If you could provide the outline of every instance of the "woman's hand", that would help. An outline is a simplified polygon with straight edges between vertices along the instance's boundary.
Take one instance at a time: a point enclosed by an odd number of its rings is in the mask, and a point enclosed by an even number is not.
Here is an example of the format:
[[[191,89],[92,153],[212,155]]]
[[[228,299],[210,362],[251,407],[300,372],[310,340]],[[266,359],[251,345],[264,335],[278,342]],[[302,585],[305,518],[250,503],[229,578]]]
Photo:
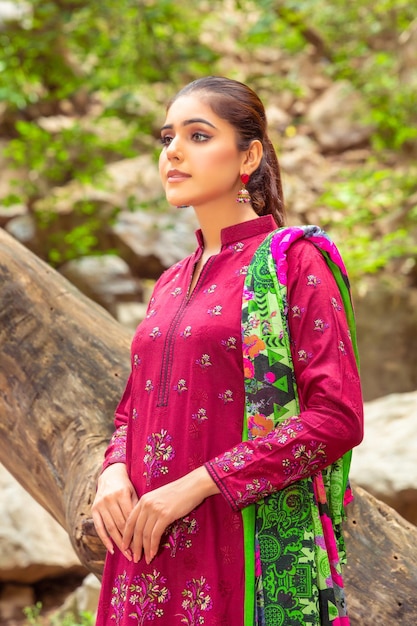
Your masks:
[[[135,506],[127,519],[123,535],[122,550],[125,554],[129,547],[133,553],[133,561],[138,562],[144,552],[145,560],[149,564],[156,554],[159,548],[161,537],[168,526],[176,520],[188,514],[200,504],[206,497],[219,493],[219,489],[208,473],[205,467],[201,466],[183,477],[143,495]]]
[[[126,467],[124,463],[116,463],[107,467],[99,477],[96,496],[92,506],[92,515],[97,533],[106,548],[113,554],[114,552],[112,540],[130,561],[132,558],[130,552],[122,547],[122,540],[126,522],[134,507],[138,501],[138,497],[126,471]]]

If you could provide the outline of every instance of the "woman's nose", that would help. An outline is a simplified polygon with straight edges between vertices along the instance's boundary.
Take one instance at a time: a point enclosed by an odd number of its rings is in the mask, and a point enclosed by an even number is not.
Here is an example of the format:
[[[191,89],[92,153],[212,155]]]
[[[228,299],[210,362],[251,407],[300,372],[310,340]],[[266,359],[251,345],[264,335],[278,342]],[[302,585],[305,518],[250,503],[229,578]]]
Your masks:
[[[171,159],[179,159],[182,157],[182,153],[180,144],[179,137],[174,137],[171,141],[167,147],[166,152],[168,158]]]

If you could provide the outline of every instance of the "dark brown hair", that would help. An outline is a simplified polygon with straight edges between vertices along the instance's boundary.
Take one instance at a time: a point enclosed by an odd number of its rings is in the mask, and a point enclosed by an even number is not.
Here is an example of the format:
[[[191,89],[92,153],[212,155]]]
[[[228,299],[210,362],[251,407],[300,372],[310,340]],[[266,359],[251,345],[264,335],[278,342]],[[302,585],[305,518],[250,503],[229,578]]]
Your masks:
[[[237,146],[240,151],[247,150],[253,140],[259,140],[263,147],[263,155],[259,166],[252,174],[247,187],[251,197],[251,202],[254,209],[259,215],[271,214],[279,227],[283,225],[285,215],[280,170],[278,160],[273,146],[268,136],[266,115],[263,104],[255,92],[245,84],[235,80],[216,76],[208,76],[193,81],[180,90],[168,105],[168,109],[179,97],[196,93],[201,94],[208,103],[215,114],[229,122],[236,130],[238,140]]]

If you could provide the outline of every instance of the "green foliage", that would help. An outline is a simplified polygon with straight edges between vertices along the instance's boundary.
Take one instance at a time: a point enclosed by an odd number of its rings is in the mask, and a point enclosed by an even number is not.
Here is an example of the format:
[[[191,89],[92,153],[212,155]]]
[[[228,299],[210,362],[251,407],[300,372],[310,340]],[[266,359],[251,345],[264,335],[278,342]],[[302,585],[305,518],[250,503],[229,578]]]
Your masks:
[[[352,4],[342,0],[261,0],[254,2],[241,3],[242,8],[246,7],[258,12],[258,19],[242,36],[253,48],[260,44],[276,47],[292,55],[313,46],[322,59],[323,66],[333,79],[347,79],[363,94],[369,106],[369,117],[366,121],[375,125],[374,148],[379,150],[407,148],[417,137],[417,114],[415,104],[415,86],[410,86],[401,80],[398,53],[401,35],[415,20],[416,14],[413,5],[407,0],[364,0]],[[293,75],[292,82],[294,89],[298,78]]]
[[[416,234],[417,230],[417,202],[410,199],[415,191],[415,182],[417,178],[417,168],[408,168],[404,171],[395,171],[387,167],[382,169],[372,160],[362,167],[353,171],[340,172],[340,178],[336,184],[332,183],[319,199],[318,203],[332,210],[333,214],[326,227],[335,232],[335,238],[342,244],[344,260],[351,276],[357,278],[366,273],[374,273],[388,264],[394,259],[417,258]]]
[[[26,622],[31,626],[37,626],[40,622],[40,616],[42,608],[42,603],[38,602],[34,605],[29,607],[23,608],[23,612],[26,618]]]
[[[75,615],[71,613],[67,613],[60,619],[53,618],[51,621],[51,626],[94,626],[94,615],[89,612],[82,612],[79,616],[75,616]]]
[[[51,189],[75,180],[86,185],[101,185],[106,164],[115,160],[136,155],[141,148],[141,136],[152,136],[155,113],[147,104],[140,86],[164,81],[169,82],[171,93],[174,85],[206,72],[207,65],[215,62],[216,54],[200,42],[200,31],[204,12],[195,11],[191,0],[186,0],[179,5],[171,1],[105,0],[94,2],[79,0],[28,0],[23,20],[10,23],[0,33],[0,98],[7,106],[11,138],[5,153],[15,167],[26,173],[24,180],[16,180],[15,189],[2,201],[5,206],[22,202],[34,213],[38,229],[44,230],[54,222],[54,211],[39,212],[34,209],[38,200],[48,195]],[[76,208],[78,215],[85,218],[69,232],[53,230],[47,241],[48,260],[55,265],[74,257],[97,251],[97,233],[103,226],[101,218],[87,202]],[[52,131],[37,121],[38,116],[60,114],[62,110],[69,112],[74,122]],[[95,94],[99,94],[101,111],[90,116],[89,111],[95,102]],[[116,120],[122,120],[119,128],[110,126]]]
[[[45,241],[48,261],[53,265],[57,266],[68,260],[93,253],[98,251],[98,234],[103,228],[103,218],[109,223],[115,216],[117,209],[110,215],[101,216],[98,208],[89,201],[77,202],[73,207],[76,226],[69,230],[57,230],[52,226],[57,222],[58,214],[51,206],[46,210],[38,209],[36,202],[46,196],[51,189],[75,181],[87,185],[92,184],[96,187],[105,182],[104,169],[107,162],[136,155],[133,148],[134,138],[136,133],[126,127],[125,137],[119,137],[114,133],[104,133],[103,136],[74,122],[70,127],[61,129],[60,132],[50,132],[42,128],[36,122],[16,121],[16,129],[18,136],[9,142],[5,152],[15,165],[28,173],[24,180],[16,181],[16,190],[2,201],[5,206],[23,202],[31,210],[39,230],[45,232],[50,229]]]
[[[23,18],[3,25],[0,31],[0,111],[5,107],[2,130],[9,141],[5,155],[24,175],[2,204],[24,203],[34,215],[40,239],[46,244],[48,259],[54,266],[74,257],[98,252],[100,235],[119,209],[104,215],[95,203],[79,200],[74,209],[75,224],[65,229],[59,220],[57,206],[39,210],[39,200],[56,197],[50,191],[75,181],[90,188],[104,185],[106,164],[147,150],[148,154],[155,150],[152,138],[156,133],[155,101],[162,106],[177,87],[200,75],[216,72],[219,55],[200,37],[216,12],[220,38],[226,32],[227,10],[222,0],[172,2],[168,0],[26,0],[22,5]],[[238,50],[278,52],[289,59],[314,52],[315,59],[332,79],[350,80],[367,102],[368,121],[375,129],[372,148],[379,162],[384,163],[386,150],[405,156],[417,142],[415,87],[402,82],[398,56],[400,37],[416,17],[410,0],[363,0],[358,4],[341,0],[236,0],[230,36]],[[360,171],[346,171],[325,192],[318,202],[333,208],[335,217],[329,225],[347,242],[347,260],[354,273],[375,271],[395,256],[416,255],[407,228],[415,228],[416,210],[408,202],[415,189],[416,169],[393,174],[386,166],[370,162]],[[296,64],[274,64],[269,76],[259,64],[247,68],[248,79],[255,88],[291,91],[296,98],[304,95]],[[62,114],[69,122],[53,129],[44,120]],[[407,208],[402,222],[388,229],[389,216]],[[127,202],[127,210],[144,210],[134,200]]]
[[[58,617],[54,616],[47,620],[41,615],[42,609],[42,603],[38,601],[35,605],[22,609],[26,619],[25,624],[28,626],[53,626],[93,626],[94,622],[94,617],[92,613],[88,612],[83,612],[77,616],[70,612]]]
[[[36,177],[29,178],[22,190],[22,198],[29,206],[46,192],[50,187],[62,185],[74,179],[84,183],[89,183],[102,172],[106,163],[117,158],[129,157],[135,154],[132,144],[134,132],[129,132],[125,138],[101,137],[94,131],[82,127],[79,123],[75,122],[68,128],[63,128],[58,132],[50,132],[42,128],[35,122],[17,121],[15,127],[18,136],[10,141],[5,151],[5,156],[10,157],[16,167],[23,168],[29,172],[36,172]]]
[[[0,99],[21,110],[31,104],[47,100],[56,101],[71,97],[81,89],[89,93],[100,90],[109,91],[128,86],[136,86],[142,82],[170,81],[175,84],[187,77],[205,72],[207,63],[213,63],[216,59],[215,53],[201,43],[199,37],[202,19],[201,11],[196,11],[191,0],[185,0],[180,4],[168,0],[155,2],[143,0],[102,0],[98,3],[79,0],[29,0],[24,4],[28,7],[24,20],[12,23],[0,32],[0,64],[1,70]]]

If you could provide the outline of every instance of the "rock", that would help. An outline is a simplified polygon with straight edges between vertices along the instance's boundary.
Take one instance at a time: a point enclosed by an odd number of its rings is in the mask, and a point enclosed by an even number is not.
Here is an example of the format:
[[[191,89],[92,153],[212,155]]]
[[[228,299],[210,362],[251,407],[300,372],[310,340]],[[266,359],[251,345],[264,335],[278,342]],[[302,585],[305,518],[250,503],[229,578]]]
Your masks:
[[[0,28],[5,22],[14,21],[19,21],[21,20],[30,13],[30,5],[26,2],[21,1],[17,0],[0,0]]]
[[[368,141],[372,133],[372,126],[363,121],[366,110],[366,106],[359,92],[355,91],[348,81],[339,81],[332,85],[313,101],[307,112],[306,118],[323,150],[339,152],[364,143]]]
[[[21,218],[27,214],[27,209],[25,205],[21,204],[16,204],[9,206],[5,206],[0,204],[0,227],[6,227],[7,223],[14,219],[18,217]]]
[[[116,222],[112,228],[115,239],[115,243],[121,255],[136,275],[148,278],[158,278],[163,270],[183,258],[194,250],[196,245],[195,232],[197,225],[193,210],[189,208],[181,209],[171,208],[167,212],[157,213],[148,211],[128,212],[124,211],[118,215]]]
[[[388,504],[407,520],[417,525],[417,431],[416,426],[417,404],[417,391],[403,394],[392,394],[365,404],[365,433],[363,441],[353,454],[351,476],[353,480],[376,497]]]
[[[111,188],[115,198],[120,201],[116,205],[121,206],[120,199],[128,199],[133,197],[138,203],[151,201],[161,197],[163,194],[163,190],[159,174],[158,167],[155,163],[151,155],[146,154],[130,159],[124,159],[111,164],[107,168],[107,173],[110,178]]]
[[[321,189],[324,180],[328,177],[329,167],[327,160],[319,153],[308,147],[285,152],[280,159],[280,163],[282,170],[290,174],[296,175],[308,182],[311,188],[317,191]]]
[[[108,165],[100,178],[93,184],[85,184],[73,179],[68,184],[51,189],[48,194],[34,203],[34,210],[45,227],[39,226],[32,235],[28,231],[21,232],[25,239],[20,238],[20,232],[15,233],[17,227],[13,226],[14,230],[13,235],[42,258],[47,258],[47,254],[51,247],[57,249],[60,256],[56,261],[61,262],[66,260],[66,251],[72,245],[67,242],[66,235],[77,228],[82,228],[94,216],[96,225],[94,235],[97,239],[97,250],[106,251],[114,247],[114,243],[109,231],[109,224],[119,210],[130,210],[134,207],[139,207],[144,203],[156,202],[163,194],[157,166],[150,155],[145,154],[131,159],[125,159]]]
[[[146,315],[147,307],[147,303],[122,302],[117,304],[116,308],[115,317],[122,325],[133,330],[135,330],[141,321],[143,321]]]
[[[143,202],[149,202],[161,197],[163,192],[159,176],[158,169],[150,155],[141,155],[131,159],[125,159],[112,163],[107,166],[100,185],[87,185],[74,180],[66,185],[54,188],[48,196],[38,201],[35,205],[35,210],[42,212],[56,211],[60,214],[71,213],[76,203],[89,201],[93,203],[97,201],[108,204],[114,207],[127,208],[127,202],[132,199],[139,204]]]
[[[284,110],[278,106],[272,104],[266,108],[266,113],[267,115],[269,132],[278,131],[281,133],[284,132],[288,125],[290,125],[292,120],[291,116]]]
[[[361,365],[361,376],[365,400],[368,401],[395,393],[409,392],[417,389],[417,369],[416,365],[417,343],[417,289],[402,287],[396,278],[395,282],[381,280],[377,277],[354,286],[354,300],[357,324],[358,343]]]
[[[44,578],[61,576],[66,573],[80,574],[86,570],[81,565],[72,547],[67,534],[55,521],[14,479],[4,467],[0,465],[0,508],[2,514],[0,518],[0,581],[30,584],[38,581]]]
[[[417,70],[415,61],[417,57],[417,19],[415,19],[406,30],[402,33],[399,41],[400,45],[398,50],[399,68],[400,79],[403,84],[407,84],[411,87],[417,87]]]
[[[324,74],[322,65],[316,61],[317,60],[314,49],[308,47],[306,52],[297,54],[292,62],[292,72],[299,77],[299,80],[302,86],[302,100],[311,100],[315,95],[315,93],[319,93],[330,87],[332,83],[331,79]]]
[[[22,620],[23,616],[23,609],[35,605],[35,594],[33,588],[27,585],[5,584],[0,592],[0,623],[6,623],[10,620]]]
[[[97,609],[101,585],[97,577],[93,574],[89,574],[84,580],[81,586],[68,596],[61,608],[54,614],[54,622],[60,623],[66,614],[71,613],[76,616],[80,615],[85,612],[95,614]]]
[[[54,134],[58,134],[63,131],[70,129],[77,124],[77,118],[66,115],[60,114],[58,115],[42,116],[37,119],[37,123],[41,128],[49,133]]]
[[[143,293],[140,281],[132,275],[128,265],[120,258],[114,255],[105,255],[92,257],[84,257],[70,261],[60,268],[60,272],[83,293],[109,311],[117,319],[118,305],[122,302],[142,303]]]
[[[8,221],[4,229],[11,234],[16,239],[23,244],[32,249],[34,240],[36,239],[36,226],[32,215],[26,214],[20,214],[8,220]]]

